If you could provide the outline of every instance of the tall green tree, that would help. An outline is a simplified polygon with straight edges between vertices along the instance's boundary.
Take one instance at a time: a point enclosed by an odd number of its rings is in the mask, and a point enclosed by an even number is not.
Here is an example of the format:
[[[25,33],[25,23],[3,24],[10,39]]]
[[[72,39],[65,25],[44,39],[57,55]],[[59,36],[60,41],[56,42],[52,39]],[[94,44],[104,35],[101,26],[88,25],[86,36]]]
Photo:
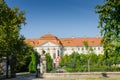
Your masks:
[[[50,55],[51,54],[47,53],[45,54],[46,62],[46,71],[49,72],[53,69],[53,60]]]
[[[88,54],[90,54],[88,50],[89,50],[89,46],[88,41],[83,41],[83,43],[86,49],[88,56],[87,55],[88,59],[88,72],[90,72],[90,64],[91,56]]]
[[[101,30],[102,39],[102,43],[104,48],[105,58],[108,59],[112,57],[117,57],[115,58],[113,59],[117,59],[118,56],[119,58],[120,56],[120,0],[105,0],[103,5],[97,5],[96,7],[96,11],[99,15],[99,24],[98,28],[102,29]]]
[[[8,77],[8,65],[10,65],[11,69],[11,77],[14,77],[15,75],[15,67],[16,59],[18,58],[17,55],[20,55],[21,52],[18,51],[22,50],[21,51],[25,49],[25,45],[21,44],[21,42],[22,44],[24,39],[21,35],[20,37],[20,33],[21,25],[24,24],[25,24],[25,18],[24,16],[25,12],[23,11],[18,11],[20,10],[16,7],[12,9],[6,4],[4,0],[0,0],[0,45],[1,43],[0,48],[0,55],[2,56],[6,56],[7,60],[7,70],[6,77]]]
[[[26,43],[25,46],[24,45],[25,49],[22,48],[22,49],[19,48],[18,52],[19,51],[19,54],[16,54],[16,62],[17,62],[15,67],[16,67],[16,72],[24,72],[25,71],[25,72],[28,72],[29,71],[29,67],[28,67],[31,61],[31,53],[34,52],[33,49],[31,46],[26,46]],[[20,45],[22,44],[22,43]],[[22,46],[21,47],[22,47]],[[19,55],[20,54],[20,55]]]
[[[29,72],[31,73],[35,73],[36,71],[36,58],[35,53],[31,52],[31,61],[29,65]]]
[[[63,56],[60,61],[59,65],[62,67],[66,66],[66,64],[67,64],[69,60],[69,56],[67,54]]]

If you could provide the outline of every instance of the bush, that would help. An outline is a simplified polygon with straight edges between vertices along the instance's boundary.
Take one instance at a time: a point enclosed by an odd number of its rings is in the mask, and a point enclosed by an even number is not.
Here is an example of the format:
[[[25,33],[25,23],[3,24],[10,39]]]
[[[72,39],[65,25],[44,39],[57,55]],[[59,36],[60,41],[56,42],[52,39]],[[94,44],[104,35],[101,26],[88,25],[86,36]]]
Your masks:
[[[31,55],[31,57],[32,59],[29,65],[29,72],[31,73],[35,73],[36,71],[36,58],[33,52]]]
[[[46,53],[45,57],[46,59],[46,71],[49,72],[53,70],[53,60],[49,54],[50,53]]]

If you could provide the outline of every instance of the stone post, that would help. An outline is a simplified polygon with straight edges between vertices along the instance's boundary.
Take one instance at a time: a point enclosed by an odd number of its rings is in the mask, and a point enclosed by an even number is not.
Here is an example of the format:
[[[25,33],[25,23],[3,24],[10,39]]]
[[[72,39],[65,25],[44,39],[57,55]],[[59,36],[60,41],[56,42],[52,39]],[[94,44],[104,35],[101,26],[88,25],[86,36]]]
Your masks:
[[[46,64],[45,53],[43,53],[42,52],[41,56],[40,60],[41,58],[40,62],[40,66],[41,66],[40,70],[41,74],[47,73],[46,72]]]

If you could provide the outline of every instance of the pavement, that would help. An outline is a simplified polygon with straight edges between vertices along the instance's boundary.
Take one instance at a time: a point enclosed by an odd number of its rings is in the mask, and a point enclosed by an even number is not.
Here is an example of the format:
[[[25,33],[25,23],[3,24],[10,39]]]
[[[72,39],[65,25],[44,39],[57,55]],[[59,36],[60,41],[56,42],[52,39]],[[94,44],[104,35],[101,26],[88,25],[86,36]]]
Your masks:
[[[17,73],[16,78],[10,78],[4,80],[45,80],[42,78],[36,78],[36,74],[25,74],[21,73],[23,74],[18,74]]]
[[[62,77],[57,76],[59,77],[54,77],[40,78],[36,78],[36,74],[17,74],[16,78],[3,79],[6,80],[80,80],[78,79],[75,79]],[[87,80],[85,79],[80,79],[81,80]]]
[[[6,80],[74,80],[72,79],[66,79],[58,77],[54,77],[44,78],[36,78],[36,74],[30,74],[26,73],[28,74],[20,73],[16,75],[16,78],[3,79]]]
[[[90,80],[88,79],[93,80],[120,80],[120,75],[118,73],[116,74],[112,72],[112,73],[109,73],[109,76],[111,74],[111,76],[105,77],[98,77],[99,79],[96,78],[96,75],[94,75],[88,76],[90,75],[86,76],[85,77],[84,72],[82,76],[80,73],[79,77],[75,76],[77,77],[70,76],[72,75],[68,76],[69,75],[63,76],[58,75],[56,76],[48,76],[51,74],[49,73],[48,72],[49,75],[45,76],[45,74],[43,78],[36,78],[36,74],[22,73],[17,74],[16,77],[16,78],[3,79],[6,80]],[[94,77],[96,79],[93,79]],[[98,76],[100,76],[99,74]],[[90,79],[91,77],[92,79]],[[77,73],[76,72],[76,74],[77,74]],[[55,75],[55,74],[54,73],[54,75]],[[0,78],[0,80],[1,80],[1,79]]]

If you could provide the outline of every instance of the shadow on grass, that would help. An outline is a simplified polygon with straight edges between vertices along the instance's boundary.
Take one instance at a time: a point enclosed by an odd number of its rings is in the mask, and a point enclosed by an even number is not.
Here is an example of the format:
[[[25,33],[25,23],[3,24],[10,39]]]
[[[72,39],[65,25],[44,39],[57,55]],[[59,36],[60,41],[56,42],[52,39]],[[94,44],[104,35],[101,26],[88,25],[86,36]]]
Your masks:
[[[102,75],[102,77],[108,78],[108,75],[105,73],[101,73]]]

